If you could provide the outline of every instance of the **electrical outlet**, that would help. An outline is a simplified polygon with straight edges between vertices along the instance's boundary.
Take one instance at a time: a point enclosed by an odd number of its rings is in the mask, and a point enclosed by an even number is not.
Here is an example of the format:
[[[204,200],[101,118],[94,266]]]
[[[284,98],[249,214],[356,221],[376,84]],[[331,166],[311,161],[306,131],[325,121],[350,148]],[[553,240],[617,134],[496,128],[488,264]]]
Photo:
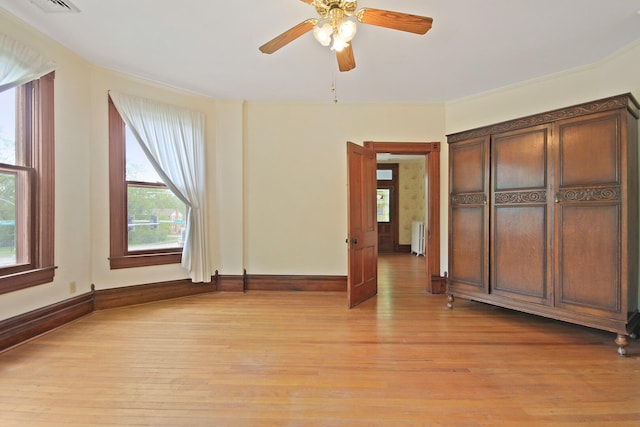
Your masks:
[[[69,283],[69,292],[72,294],[76,293],[77,290],[76,283],[77,282],[73,281]]]

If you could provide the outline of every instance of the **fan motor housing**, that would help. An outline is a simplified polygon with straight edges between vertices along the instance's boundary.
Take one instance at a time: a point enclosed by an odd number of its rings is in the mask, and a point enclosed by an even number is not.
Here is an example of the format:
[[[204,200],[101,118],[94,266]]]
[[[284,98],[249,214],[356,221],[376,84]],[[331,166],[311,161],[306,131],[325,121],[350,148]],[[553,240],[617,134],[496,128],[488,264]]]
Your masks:
[[[349,16],[353,16],[357,8],[357,1],[333,0],[314,0],[313,5],[318,13],[322,19],[326,19],[330,17],[332,13],[336,14],[335,10],[341,11],[343,15]]]

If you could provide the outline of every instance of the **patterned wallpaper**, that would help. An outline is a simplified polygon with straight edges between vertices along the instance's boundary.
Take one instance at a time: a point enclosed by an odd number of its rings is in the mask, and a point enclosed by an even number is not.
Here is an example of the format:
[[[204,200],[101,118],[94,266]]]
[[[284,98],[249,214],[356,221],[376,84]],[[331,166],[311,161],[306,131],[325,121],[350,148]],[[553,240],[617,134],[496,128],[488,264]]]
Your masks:
[[[399,245],[411,245],[411,229],[412,221],[424,221],[426,204],[425,198],[426,192],[425,161],[424,156],[415,156],[416,159],[406,160],[380,161],[377,163],[397,163],[399,166],[398,170],[399,178]]]

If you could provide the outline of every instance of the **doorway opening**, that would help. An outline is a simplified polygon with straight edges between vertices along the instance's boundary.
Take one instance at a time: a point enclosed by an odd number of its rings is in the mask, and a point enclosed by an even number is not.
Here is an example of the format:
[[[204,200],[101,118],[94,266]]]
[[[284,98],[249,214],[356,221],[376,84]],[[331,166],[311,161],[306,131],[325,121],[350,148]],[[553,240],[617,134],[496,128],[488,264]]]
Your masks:
[[[405,156],[412,155],[419,156],[424,159],[425,204],[424,245],[424,263],[427,279],[425,285],[426,291],[430,293],[441,293],[445,291],[445,280],[440,275],[440,143],[396,142],[383,142],[365,141],[364,147],[373,150],[377,155],[400,155]]]
[[[427,176],[424,155],[398,155],[379,153],[377,157],[378,225],[378,253],[409,253],[419,256],[425,256],[426,220],[426,214],[428,210],[427,197]]]

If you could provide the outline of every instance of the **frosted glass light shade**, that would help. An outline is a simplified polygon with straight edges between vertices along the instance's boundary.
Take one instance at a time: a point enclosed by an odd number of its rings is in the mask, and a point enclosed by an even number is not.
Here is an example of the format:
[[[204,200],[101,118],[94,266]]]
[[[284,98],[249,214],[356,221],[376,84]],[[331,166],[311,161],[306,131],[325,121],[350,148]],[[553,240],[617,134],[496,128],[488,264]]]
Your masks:
[[[339,24],[338,29],[338,33],[340,37],[344,42],[348,42],[352,40],[356,33],[357,29],[356,23],[351,20],[345,19]]]
[[[340,52],[346,47],[348,46],[348,43],[341,38],[338,34],[335,34],[333,38],[333,44],[331,48],[331,49],[335,51]]]
[[[315,26],[313,30],[313,34],[317,41],[324,46],[328,46],[331,42],[331,37],[333,32],[333,28],[329,23],[325,23],[325,24],[321,26]]]

